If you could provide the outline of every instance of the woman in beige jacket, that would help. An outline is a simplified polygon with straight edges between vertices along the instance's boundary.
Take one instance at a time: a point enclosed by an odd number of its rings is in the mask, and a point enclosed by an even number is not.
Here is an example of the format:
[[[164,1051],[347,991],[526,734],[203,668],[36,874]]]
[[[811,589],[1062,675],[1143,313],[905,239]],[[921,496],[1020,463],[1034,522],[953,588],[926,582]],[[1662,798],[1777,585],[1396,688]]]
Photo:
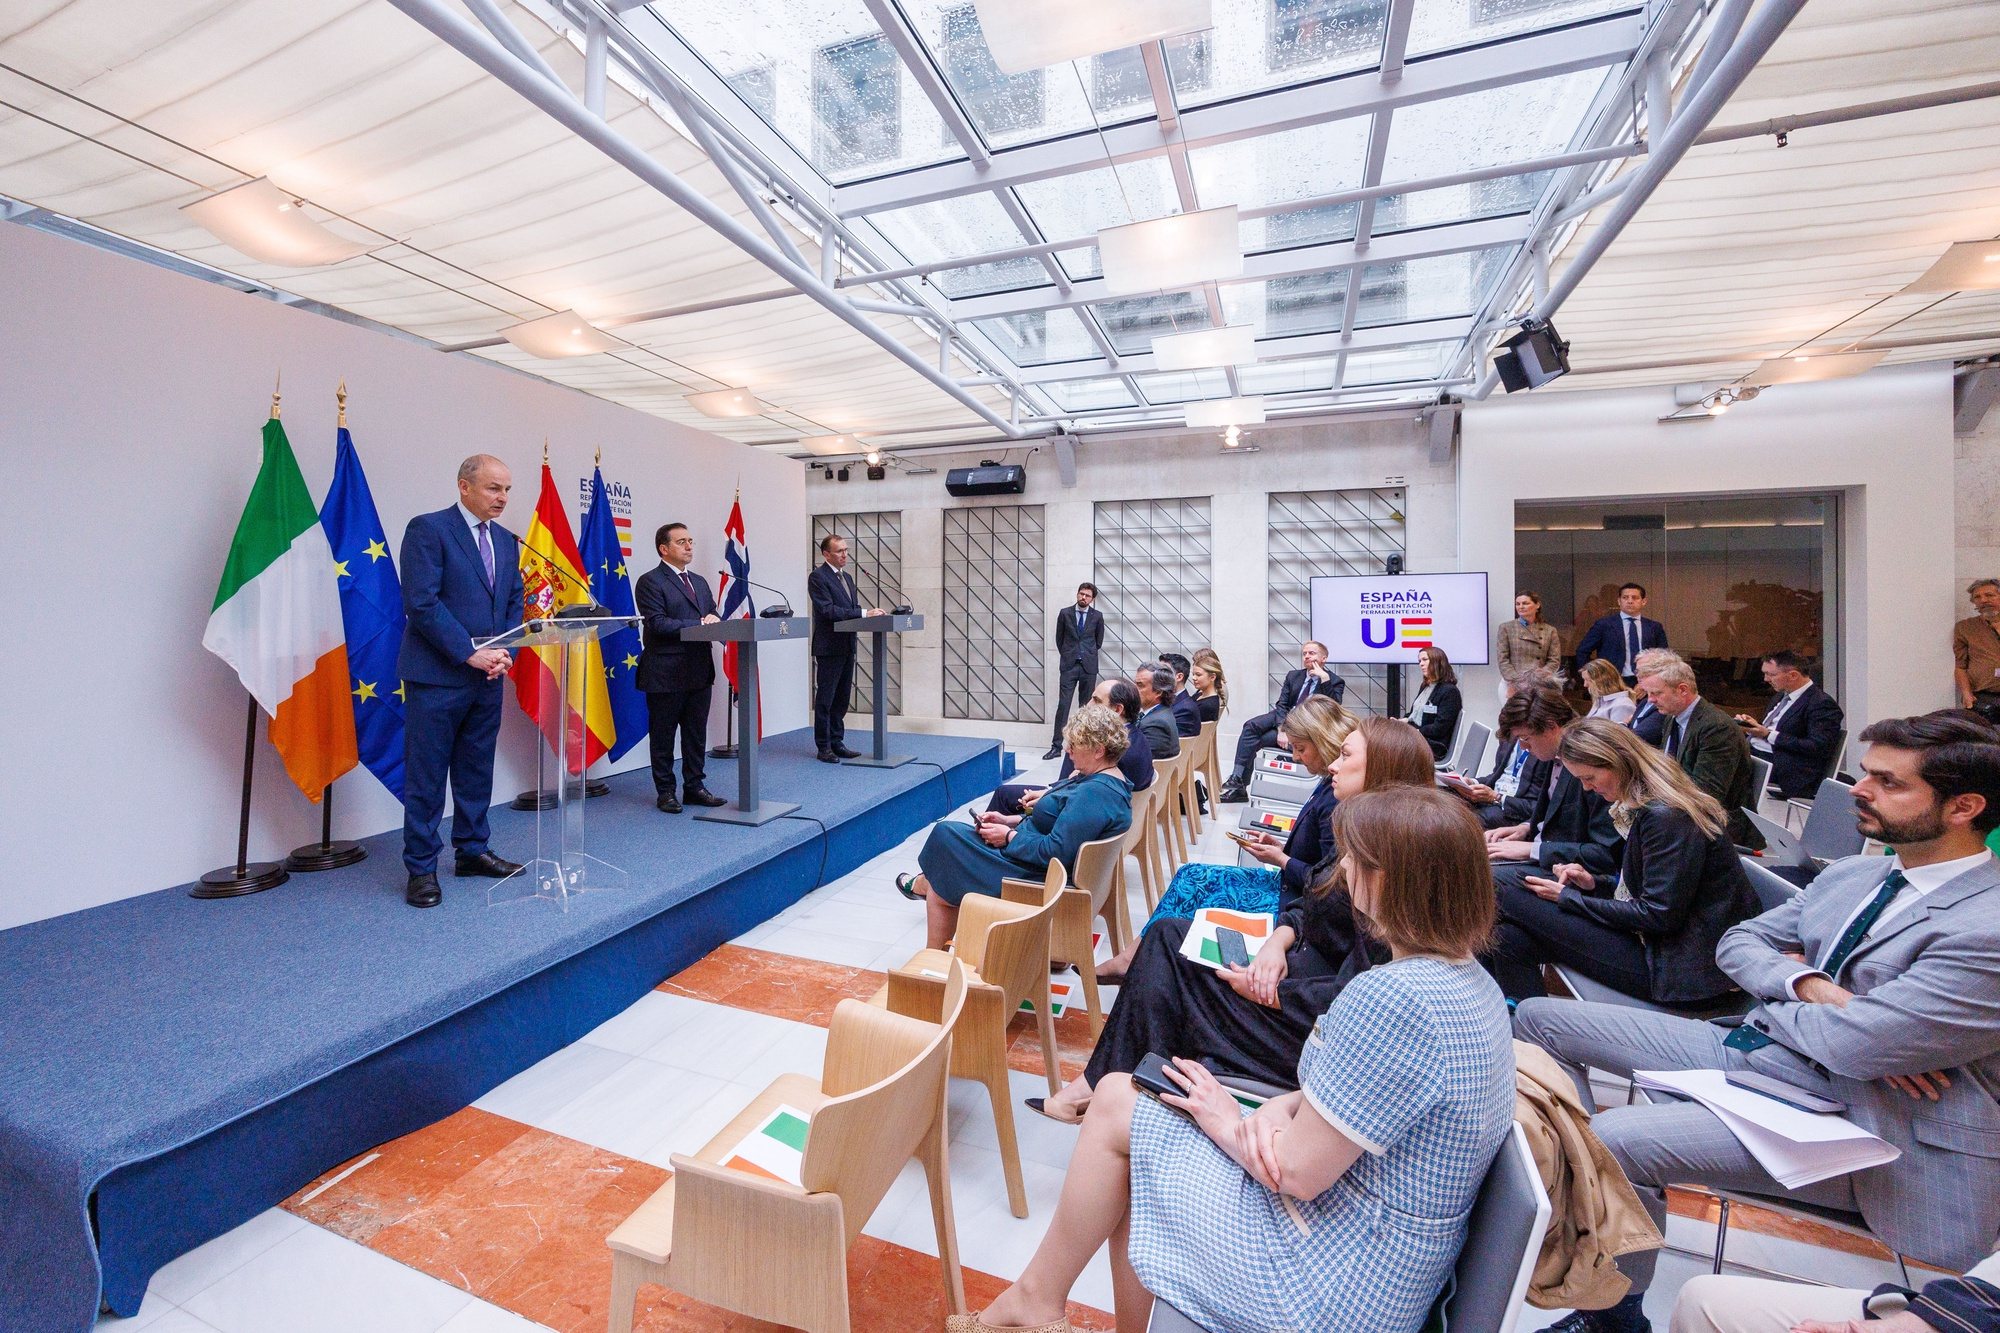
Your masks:
[[[1497,648],[1496,661],[1501,678],[1503,699],[1510,692],[1513,683],[1523,672],[1537,668],[1558,670],[1561,662],[1560,636],[1556,628],[1541,619],[1541,598],[1532,592],[1521,591],[1514,600],[1515,617],[1501,624],[1496,631]]]

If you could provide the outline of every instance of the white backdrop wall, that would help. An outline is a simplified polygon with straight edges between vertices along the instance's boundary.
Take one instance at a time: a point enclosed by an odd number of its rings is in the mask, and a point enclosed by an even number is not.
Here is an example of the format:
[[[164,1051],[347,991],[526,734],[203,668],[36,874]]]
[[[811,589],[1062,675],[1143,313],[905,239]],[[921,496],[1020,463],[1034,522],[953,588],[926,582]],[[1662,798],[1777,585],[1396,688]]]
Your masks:
[[[1496,621],[1512,613],[1516,502],[1611,497],[1739,496],[1758,492],[1840,492],[1844,496],[1841,538],[1843,573],[1837,603],[1845,677],[1841,700],[1850,723],[1948,706],[1951,702],[1950,626],[1963,599],[1954,583],[1952,388],[1950,364],[1932,363],[1876,371],[1844,381],[1778,387],[1707,423],[1663,425],[1656,419],[1674,409],[1671,387],[1520,395],[1469,405],[1463,421],[1458,512],[1463,568],[1492,570],[1490,614]],[[1486,667],[1466,670],[1468,711],[1488,722],[1497,711],[1497,673]]]
[[[336,381],[348,382],[350,424],[393,550],[409,517],[453,503],[455,465],[471,451],[493,452],[511,465],[516,485],[504,522],[524,534],[536,499],[543,437],[573,525],[579,520],[578,484],[602,446],[606,476],[633,492],[633,578],[656,563],[650,536],[666,520],[687,521],[697,536],[696,568],[712,573],[722,565],[723,524],[740,483],[755,575],[804,603],[805,489],[798,464],[540,381],[14,226],[0,226],[0,498],[19,613],[4,684],[8,745],[0,794],[0,928],[183,882],[234,858],[246,695],[227,666],[199,646],[226,550],[257,467],[274,374],[282,367],[285,426],[314,497],[322,498],[332,473]],[[320,812],[294,789],[259,735],[251,855],[268,859],[317,837]],[[335,836],[356,837],[401,826],[401,806],[360,767],[336,787]],[[768,731],[805,725],[805,654],[767,653]],[[535,736],[509,693],[494,786],[502,799],[532,783]],[[712,728],[721,735],[726,686],[719,686]],[[643,743],[619,767],[645,764]]]

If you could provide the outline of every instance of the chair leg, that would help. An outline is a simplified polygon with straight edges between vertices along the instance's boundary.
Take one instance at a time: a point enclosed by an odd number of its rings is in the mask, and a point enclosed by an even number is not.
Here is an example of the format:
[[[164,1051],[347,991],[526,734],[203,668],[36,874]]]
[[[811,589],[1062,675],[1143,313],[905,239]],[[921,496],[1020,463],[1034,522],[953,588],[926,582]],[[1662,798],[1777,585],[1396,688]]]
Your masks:
[[[1050,1095],[1059,1093],[1062,1086],[1060,1050],[1056,1042],[1052,1005],[1045,972],[1038,997],[1034,997],[1038,1028],[1043,1049],[1046,1076]]]
[[[637,1294],[643,1280],[641,1260],[631,1255],[613,1250],[613,1258],[608,1327],[610,1333],[632,1333],[635,1318]]]
[[[1723,1270],[1726,1239],[1732,1202],[1726,1198],[1719,1198],[1719,1209],[1715,1248],[1713,1258],[1712,1273],[1719,1275]]]
[[[997,1068],[990,1066],[982,1072],[982,1080],[986,1085],[994,1114],[997,1146],[1002,1159],[1011,1213],[1018,1218],[1026,1218],[1029,1213],[1011,1102],[1011,1092],[1003,1048],[995,1052],[999,1057]]]
[[[1091,1032],[1094,1038],[1101,1033],[1105,1022],[1098,985],[1095,975],[1095,960],[1093,956],[1078,966],[1086,1003]]]
[[[955,1314],[966,1313],[967,1307],[950,1194],[947,1139],[948,1118],[941,1099],[936,1119],[917,1151],[927,1177],[940,1259],[949,1312]]]

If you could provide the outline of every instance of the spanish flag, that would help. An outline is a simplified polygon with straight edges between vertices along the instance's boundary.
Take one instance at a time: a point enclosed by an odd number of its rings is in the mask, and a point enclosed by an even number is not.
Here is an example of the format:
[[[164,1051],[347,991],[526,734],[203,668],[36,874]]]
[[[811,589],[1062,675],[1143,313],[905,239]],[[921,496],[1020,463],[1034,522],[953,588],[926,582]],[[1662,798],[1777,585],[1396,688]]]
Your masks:
[[[566,760],[571,775],[578,775],[610,747],[614,725],[599,642],[594,636],[573,651],[567,699],[560,699],[561,646],[525,647],[517,653],[511,673],[521,708],[537,725],[553,749]],[[524,588],[524,621],[551,617],[567,606],[589,604],[590,596],[579,552],[549,466],[545,459],[534,518],[521,545],[519,559]]]

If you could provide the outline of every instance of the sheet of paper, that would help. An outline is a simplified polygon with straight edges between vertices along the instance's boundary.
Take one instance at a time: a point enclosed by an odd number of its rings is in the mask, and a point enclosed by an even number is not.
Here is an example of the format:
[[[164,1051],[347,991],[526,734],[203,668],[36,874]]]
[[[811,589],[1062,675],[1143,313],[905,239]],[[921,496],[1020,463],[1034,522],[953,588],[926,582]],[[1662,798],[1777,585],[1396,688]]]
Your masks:
[[[1791,1188],[1893,1161],[1901,1154],[1897,1148],[1844,1117],[1802,1111],[1774,1099],[1729,1084],[1722,1070],[1636,1071],[1640,1086],[1666,1089],[1697,1100],[1713,1112],[1777,1181]]]
[[[800,1185],[804,1151],[810,1122],[808,1113],[788,1105],[780,1105],[732,1150],[724,1160],[725,1166],[796,1186]]]
[[[1205,907],[1196,912],[1180,952],[1191,960],[1219,971],[1222,965],[1216,934],[1218,928],[1236,929],[1245,936],[1247,952],[1254,956],[1259,946],[1271,934],[1275,924],[1274,914],[1266,912],[1245,912]]]

